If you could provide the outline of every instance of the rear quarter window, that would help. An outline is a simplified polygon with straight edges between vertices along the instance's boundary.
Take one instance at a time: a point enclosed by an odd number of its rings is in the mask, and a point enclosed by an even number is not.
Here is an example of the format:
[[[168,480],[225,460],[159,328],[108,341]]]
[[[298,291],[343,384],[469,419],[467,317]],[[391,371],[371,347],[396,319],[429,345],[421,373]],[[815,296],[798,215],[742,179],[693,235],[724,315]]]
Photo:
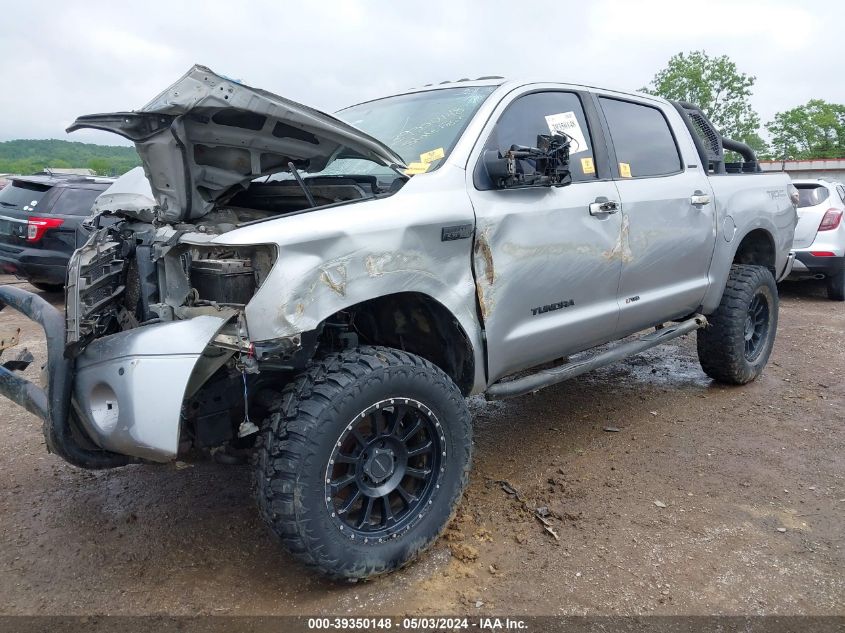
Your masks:
[[[827,187],[823,185],[817,185],[813,184],[809,185],[798,184],[794,186],[798,189],[799,197],[798,208],[804,208],[814,206],[822,203],[829,198],[830,193]]]
[[[53,206],[52,213],[60,215],[73,215],[86,216],[90,215],[94,200],[105,190],[101,189],[73,188],[65,188],[54,202]]]

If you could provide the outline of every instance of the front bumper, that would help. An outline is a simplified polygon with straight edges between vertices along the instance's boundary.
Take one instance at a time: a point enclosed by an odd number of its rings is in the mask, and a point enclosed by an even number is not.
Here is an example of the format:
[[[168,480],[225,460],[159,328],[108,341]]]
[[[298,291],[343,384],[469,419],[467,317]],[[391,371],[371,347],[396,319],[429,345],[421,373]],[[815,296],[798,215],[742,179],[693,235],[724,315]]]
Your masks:
[[[195,369],[204,376],[203,367],[216,365],[221,355],[204,356],[207,347],[222,327],[236,312],[231,309],[222,309],[219,316],[203,315],[188,320],[168,322],[140,327],[94,340],[77,359],[73,388],[74,402],[84,429],[99,446],[117,453],[134,456],[153,461],[169,461],[177,456],[181,421],[182,405]]]
[[[205,376],[219,364],[221,356],[207,351],[209,344],[219,331],[237,312],[223,308],[218,314],[142,327],[95,339],[76,360],[65,358],[65,318],[59,311],[37,295],[13,286],[0,286],[0,310],[7,305],[42,325],[47,339],[47,391],[0,365],[0,393],[42,419],[47,448],[76,466],[92,469],[116,467],[143,460],[168,461],[177,455],[182,402],[194,376]]]

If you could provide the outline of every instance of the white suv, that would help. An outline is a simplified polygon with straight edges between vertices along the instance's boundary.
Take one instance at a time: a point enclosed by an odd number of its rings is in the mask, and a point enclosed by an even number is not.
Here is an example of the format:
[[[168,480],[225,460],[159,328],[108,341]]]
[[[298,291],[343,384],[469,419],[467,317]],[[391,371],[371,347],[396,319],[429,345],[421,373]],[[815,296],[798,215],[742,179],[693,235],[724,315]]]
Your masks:
[[[792,181],[799,194],[798,213],[799,219],[796,227],[793,248],[795,255],[794,266],[789,279],[826,278],[828,296],[831,300],[840,301],[845,300],[845,224],[842,219],[845,208],[845,186],[839,183],[818,179]]]

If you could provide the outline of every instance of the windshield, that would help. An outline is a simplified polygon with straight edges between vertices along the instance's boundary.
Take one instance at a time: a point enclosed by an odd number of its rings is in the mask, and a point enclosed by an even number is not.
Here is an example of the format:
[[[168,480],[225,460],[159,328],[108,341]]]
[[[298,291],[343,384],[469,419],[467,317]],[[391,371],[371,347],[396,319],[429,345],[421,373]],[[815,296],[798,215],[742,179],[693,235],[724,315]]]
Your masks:
[[[449,154],[472,117],[496,86],[483,86],[441,89],[385,98],[350,107],[335,113],[338,117],[381,141],[399,154],[409,167],[408,174],[421,173],[435,169]],[[389,174],[390,169],[364,159],[338,159],[330,164],[320,175],[342,175],[351,174],[368,175]]]

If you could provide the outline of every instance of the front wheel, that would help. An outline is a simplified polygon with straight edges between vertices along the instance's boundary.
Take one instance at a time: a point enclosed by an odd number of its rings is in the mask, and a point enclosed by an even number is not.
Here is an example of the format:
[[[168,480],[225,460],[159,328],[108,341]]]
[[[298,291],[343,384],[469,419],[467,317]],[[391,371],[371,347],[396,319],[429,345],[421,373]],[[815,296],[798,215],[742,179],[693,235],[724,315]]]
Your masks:
[[[397,569],[413,559],[433,542],[453,515],[467,481],[471,454],[471,419],[461,392],[444,372],[422,358],[390,348],[364,347],[327,356],[316,362],[286,386],[259,444],[256,476],[259,507],[263,517],[285,546],[304,563],[334,578],[353,579],[364,578]]]
[[[778,318],[778,297],[776,284],[771,272],[763,266],[749,265],[733,265],[719,306],[715,312],[708,316],[709,325],[697,332],[697,347],[700,364],[707,375],[719,382],[730,384],[746,384],[759,376],[767,362],[774,343]]]

